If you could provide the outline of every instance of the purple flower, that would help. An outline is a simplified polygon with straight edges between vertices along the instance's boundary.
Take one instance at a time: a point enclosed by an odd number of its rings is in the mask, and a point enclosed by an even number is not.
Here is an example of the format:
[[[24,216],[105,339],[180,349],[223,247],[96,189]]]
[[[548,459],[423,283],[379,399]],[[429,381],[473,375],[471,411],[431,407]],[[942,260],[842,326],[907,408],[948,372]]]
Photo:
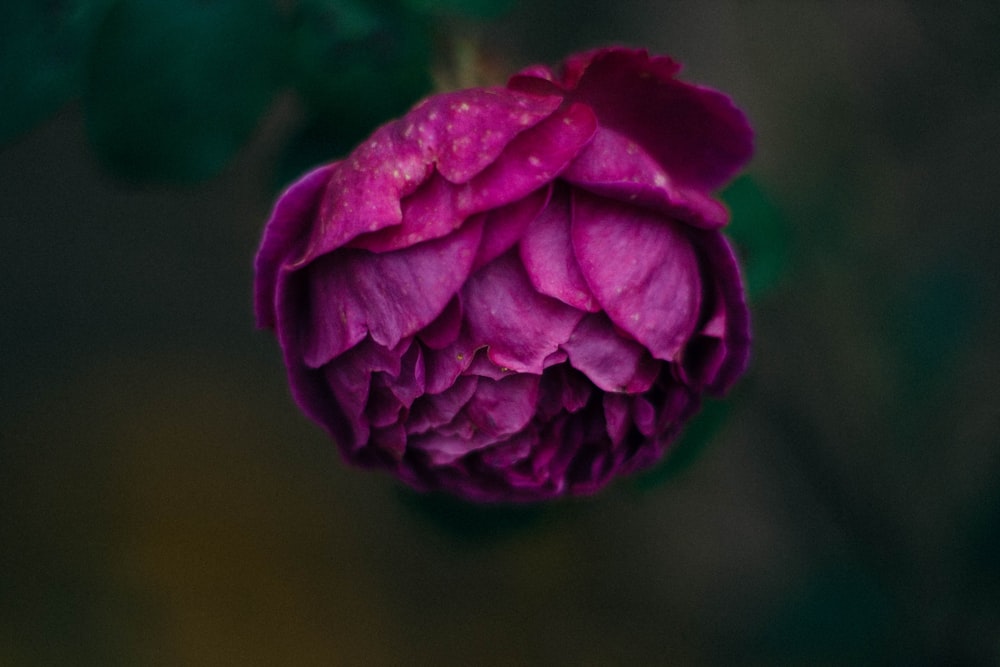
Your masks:
[[[294,396],[301,408],[331,434],[350,463],[387,469],[417,489],[443,489],[476,501],[529,500],[594,492],[619,475],[657,462],[703,396],[723,393],[745,369],[749,346],[749,319],[740,275],[730,244],[720,231],[729,218],[726,208],[710,195],[750,159],[753,136],[744,115],[720,92],[678,81],[676,61],[615,47],[570,57],[558,76],[545,67],[531,67],[513,77],[505,88],[472,89],[435,95],[378,130],[349,156],[308,173],[279,197],[255,262],[257,324],[277,331]]]

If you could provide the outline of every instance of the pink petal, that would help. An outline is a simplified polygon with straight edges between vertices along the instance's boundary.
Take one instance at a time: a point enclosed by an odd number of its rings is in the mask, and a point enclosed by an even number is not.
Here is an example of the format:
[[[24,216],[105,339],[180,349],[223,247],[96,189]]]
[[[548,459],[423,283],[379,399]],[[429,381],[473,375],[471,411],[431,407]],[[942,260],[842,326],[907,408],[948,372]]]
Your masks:
[[[432,96],[418,106],[401,121],[401,133],[416,132],[418,143],[435,154],[438,171],[452,183],[465,183],[495,161],[515,136],[540,122],[558,109],[562,101],[558,96],[541,97],[525,95],[501,88],[480,88],[463,90]]]
[[[321,258],[307,268],[311,309],[305,343],[304,360],[311,367],[321,366],[358,342],[369,332],[376,343],[392,348],[402,339],[415,333],[438,317],[467,277],[480,240],[481,225],[471,224],[446,237],[389,253],[378,254],[356,249],[344,249]]]
[[[354,238],[350,245],[382,252],[407,246],[425,240],[440,237],[454,229],[471,215],[489,210],[489,216],[513,216],[513,223],[541,208],[545,204],[529,194],[546,186],[580,151],[590,140],[596,128],[596,119],[584,105],[573,105],[554,113],[546,119],[510,140],[485,170],[463,186],[457,186],[444,172],[432,174],[425,183],[402,201],[399,223]],[[486,257],[477,264],[485,264],[490,253],[495,257],[504,251],[491,236],[487,236]],[[519,210],[502,211],[498,209],[528,197]],[[501,243],[511,235],[502,233],[498,235]],[[439,171],[445,167],[438,163]]]
[[[607,433],[613,447],[620,445],[626,436],[631,425],[628,398],[620,394],[608,393],[603,396],[603,407]]]
[[[428,457],[431,464],[435,466],[444,466],[452,464],[471,452],[476,450],[477,446],[465,438],[458,436],[442,434],[439,430],[410,437],[407,444],[412,449],[423,451]],[[481,444],[480,448],[487,446]]]
[[[529,225],[519,246],[520,256],[531,282],[538,291],[579,309],[594,312],[600,309],[581,272],[573,251],[570,236],[570,198],[567,190],[559,189],[543,212]]]
[[[433,394],[440,393],[453,384],[456,380],[472,363],[479,345],[463,330],[454,342],[439,350],[429,349],[424,350],[426,392]]]
[[[399,462],[405,454],[406,446],[406,434],[401,424],[396,422],[385,427],[377,428],[373,428],[370,439],[370,447],[379,451],[389,454],[392,460]]]
[[[255,260],[255,306],[257,326],[263,328],[273,328],[275,324],[275,291],[279,270],[284,263],[294,258],[295,246],[304,239],[309,226],[317,211],[321,195],[332,169],[336,167],[336,162],[311,171],[286,189],[277,201],[265,228],[261,245]]]
[[[432,172],[424,182],[411,194],[402,199],[400,206],[401,215],[399,224],[391,225],[370,233],[364,233],[347,242],[348,247],[362,248],[381,253],[411,246],[423,241],[439,238],[450,233],[459,227],[466,218],[465,214],[456,207],[454,200],[456,192],[455,186],[438,173]]]
[[[425,368],[420,344],[413,344],[402,358],[399,372],[388,386],[389,391],[400,400],[404,407],[409,408],[418,397],[424,394],[425,388]]]
[[[547,206],[552,191],[552,187],[544,187],[515,202],[484,213],[483,234],[478,253],[473,266],[473,272],[498,257],[514,246],[539,214]]]
[[[429,348],[437,350],[445,348],[455,342],[458,338],[462,323],[462,313],[459,299],[454,297],[437,318],[417,333],[420,340]]]
[[[458,196],[458,204],[462,210],[479,212],[514,201],[551,182],[591,140],[597,128],[597,122],[592,111],[586,105],[572,104],[557,111],[544,121],[514,138],[499,157],[486,169],[469,182]]]
[[[515,253],[509,252],[473,274],[464,287],[461,294],[470,333],[476,341],[489,346],[489,359],[499,366],[522,372],[542,374],[545,358],[568,340],[582,313],[554,299],[537,293],[532,286],[524,269]]]
[[[353,432],[352,443],[342,442],[343,446],[352,449],[364,445],[369,436],[369,419],[365,414],[365,407],[369,400],[372,373],[399,375],[401,359],[409,343],[405,341],[394,350],[387,349],[366,338],[359,344],[326,366],[322,371],[326,384],[342,410]]]
[[[508,368],[502,368],[493,363],[489,357],[487,348],[483,347],[476,351],[472,363],[463,371],[463,375],[473,375],[488,378],[492,380],[500,380],[516,372]]]
[[[691,243],[675,224],[653,213],[582,193],[575,192],[574,217],[571,231],[574,249],[582,271],[592,291],[613,323],[632,336],[649,350],[655,358],[672,361],[677,359],[696,326],[700,306],[701,284],[697,257]]]
[[[694,236],[696,242],[706,260],[706,273],[714,281],[726,314],[720,323],[718,315],[707,323],[702,335],[718,336],[718,325],[725,325],[722,341],[726,358],[721,362],[717,373],[707,386],[708,391],[717,395],[725,392],[746,369],[749,359],[751,334],[749,309],[746,302],[745,289],[735,254],[729,242],[724,235],[718,232],[696,232]]]
[[[406,422],[406,429],[408,433],[417,434],[425,432],[451,422],[472,397],[478,385],[478,378],[470,376],[456,378],[455,383],[439,394],[425,394],[414,401]]]
[[[513,476],[515,472],[505,470],[526,459],[531,453],[539,438],[537,429],[529,428],[515,434],[510,438],[483,451],[480,459],[488,466],[502,470]]]
[[[646,52],[621,49],[608,49],[587,54],[567,62],[563,85],[572,91],[568,98],[590,105],[601,125],[633,140],[661,165],[676,183],[706,190],[713,189],[725,183],[752,155],[752,132],[745,116],[732,103],[728,97],[716,91],[676,80],[677,65],[668,59],[650,58]]]
[[[418,188],[435,170],[450,183],[464,183],[493,163],[515,136],[552,114],[562,102],[559,97],[543,97],[496,88],[466,90],[431,96],[402,118],[380,128],[332,171],[307,248],[297,263],[301,266],[361,235],[402,223],[403,217],[400,202]]]
[[[323,372],[309,368],[303,363],[302,356],[303,343],[300,322],[306,309],[306,279],[301,273],[283,269],[278,273],[275,291],[275,328],[285,363],[292,397],[305,414],[321,425],[344,449],[356,443],[356,428],[335,398]],[[367,439],[367,425],[362,436]]]
[[[563,62],[562,76],[560,82],[565,89],[570,90],[578,86],[580,80],[594,61],[616,57],[627,59],[645,60],[645,68],[649,75],[662,79],[672,79],[681,71],[681,64],[667,56],[649,56],[647,50],[634,50],[618,47],[604,47],[572,55]]]
[[[516,374],[499,380],[491,380],[487,378],[480,378],[476,392],[465,408],[465,413],[481,432],[492,438],[500,438],[511,435],[525,427],[531,420],[535,413],[539,390],[539,375]]]
[[[648,438],[653,436],[655,432],[656,422],[656,410],[646,397],[641,395],[632,397],[632,419],[641,434]]]
[[[364,412],[369,424],[374,428],[381,428],[389,426],[398,422],[402,412],[405,407],[403,403],[391,390],[392,380],[387,378],[385,374],[377,373],[372,379],[369,397]]]
[[[569,340],[563,346],[573,367],[584,373],[598,387],[609,392],[641,393],[649,389],[659,373],[659,363],[654,360],[643,346],[633,341],[627,340],[618,335],[609,319],[603,314],[593,314],[585,317],[577,326]]]
[[[547,370],[542,377],[538,407],[537,411],[541,419],[550,420],[562,411],[575,412],[586,406],[593,390],[593,385],[579,372],[567,365],[561,365]]]
[[[601,127],[591,142],[561,175],[562,179],[596,194],[643,206],[698,227],[716,228],[726,225],[730,216],[725,206],[697,187],[682,184],[644,149],[632,139],[615,131]]]

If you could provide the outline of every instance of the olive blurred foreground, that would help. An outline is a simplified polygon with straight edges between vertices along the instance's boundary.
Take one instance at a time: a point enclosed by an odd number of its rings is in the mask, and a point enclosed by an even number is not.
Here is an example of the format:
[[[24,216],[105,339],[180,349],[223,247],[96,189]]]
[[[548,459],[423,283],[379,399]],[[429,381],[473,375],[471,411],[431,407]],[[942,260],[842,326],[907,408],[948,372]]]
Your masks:
[[[718,91],[677,81],[678,63],[637,50],[608,48],[569,57],[558,74],[538,65],[516,74],[504,88],[471,89],[434,95],[379,129],[349,156],[308,173],[280,195],[256,258],[256,310],[259,326],[274,329],[281,344],[293,394],[300,407],[331,434],[349,463],[387,469],[418,490],[444,490],[475,501],[524,501],[595,492],[617,475],[646,467],[660,459],[687,419],[698,409],[703,393],[723,394],[744,370],[749,352],[749,317],[740,273],[731,246],[720,230],[728,221],[728,210],[711,195],[752,156],[752,133],[744,115]]]

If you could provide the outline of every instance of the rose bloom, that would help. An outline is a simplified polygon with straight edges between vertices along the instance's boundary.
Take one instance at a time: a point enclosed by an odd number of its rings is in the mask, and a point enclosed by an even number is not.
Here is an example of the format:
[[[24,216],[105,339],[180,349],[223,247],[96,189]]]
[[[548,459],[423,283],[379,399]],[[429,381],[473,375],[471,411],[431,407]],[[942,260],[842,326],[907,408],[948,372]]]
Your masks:
[[[445,490],[475,501],[521,501],[595,492],[616,476],[656,463],[700,404],[702,395],[724,393],[746,367],[750,336],[743,285],[732,248],[721,232],[729,211],[710,194],[734,175],[752,154],[752,134],[745,117],[724,94],[675,79],[680,67],[674,60],[614,47],[568,57],[558,74],[538,65],[515,75],[504,88],[478,88],[434,95],[379,129],[347,157],[318,168],[288,188],[276,203],[256,259],[256,311],[259,326],[276,330],[294,397],[303,411],[327,430],[350,463],[388,470],[418,490]]]

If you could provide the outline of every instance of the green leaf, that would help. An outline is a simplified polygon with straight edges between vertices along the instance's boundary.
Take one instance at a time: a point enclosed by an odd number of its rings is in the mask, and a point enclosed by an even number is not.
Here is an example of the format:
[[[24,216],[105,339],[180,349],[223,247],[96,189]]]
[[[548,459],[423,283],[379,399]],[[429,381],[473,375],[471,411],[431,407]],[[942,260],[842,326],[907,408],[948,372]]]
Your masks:
[[[667,454],[664,462],[638,477],[635,481],[635,486],[641,490],[646,490],[655,488],[676,477],[691,466],[703,453],[707,446],[723,426],[730,412],[730,403],[726,401],[706,401],[701,410],[690,422]]]
[[[405,4],[413,10],[422,13],[439,16],[457,15],[478,18],[493,18],[509,11],[513,6],[515,0],[404,0]]]
[[[111,10],[97,37],[85,93],[85,108],[90,137],[100,157],[113,171],[128,178],[194,181],[216,175],[249,137],[277,88],[285,38],[280,19],[269,0],[123,0]]]
[[[364,138],[378,125],[403,113],[431,89],[428,25],[410,13],[383,3],[354,0],[303,0],[296,8],[292,35],[295,81],[305,100],[323,123],[338,128],[338,144],[351,145]]]
[[[722,194],[722,198],[731,209],[732,219],[726,231],[734,240],[744,261],[748,290],[751,297],[761,296],[777,286],[787,266],[789,258],[788,224],[778,207],[753,178],[745,175],[735,180]]]
[[[0,4],[0,144],[4,144],[42,120],[80,92],[84,63],[100,21],[109,6],[110,0],[68,0],[44,2],[28,0],[7,0]]]

